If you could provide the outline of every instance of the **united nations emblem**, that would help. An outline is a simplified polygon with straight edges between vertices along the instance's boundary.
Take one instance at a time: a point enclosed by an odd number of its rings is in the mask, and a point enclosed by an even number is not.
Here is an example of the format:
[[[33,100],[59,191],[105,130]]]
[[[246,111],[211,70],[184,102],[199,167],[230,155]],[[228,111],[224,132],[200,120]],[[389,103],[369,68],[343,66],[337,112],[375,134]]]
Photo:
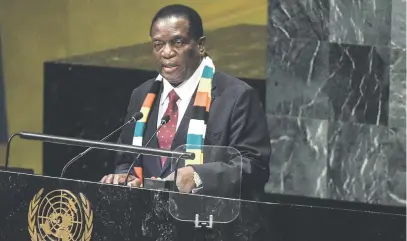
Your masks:
[[[47,240],[70,241],[90,241],[93,227],[93,213],[90,206],[90,203],[82,193],[79,194],[79,198],[71,192],[67,190],[54,190],[43,196],[44,189],[41,189],[33,198],[30,203],[28,213],[28,227],[30,236],[32,241]]]

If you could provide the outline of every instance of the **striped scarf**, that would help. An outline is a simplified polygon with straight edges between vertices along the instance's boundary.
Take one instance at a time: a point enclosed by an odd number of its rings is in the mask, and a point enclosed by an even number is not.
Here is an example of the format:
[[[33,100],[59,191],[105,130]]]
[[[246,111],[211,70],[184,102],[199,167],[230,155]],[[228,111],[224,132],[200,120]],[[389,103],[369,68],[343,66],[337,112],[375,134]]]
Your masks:
[[[189,123],[186,144],[186,152],[190,152],[195,154],[195,160],[185,160],[185,165],[198,164],[202,164],[203,160],[202,145],[203,145],[206,131],[206,124],[211,103],[211,97],[212,81],[215,70],[212,60],[207,55],[203,60],[204,67],[200,79],[197,92],[194,100],[192,116]],[[133,140],[132,144],[138,146],[142,146],[145,127],[152,107],[160,89],[161,88],[163,76],[158,75],[144,101],[140,111],[143,113],[143,118],[136,122]],[[140,166],[136,166],[135,171],[137,176],[142,180],[142,170]]]

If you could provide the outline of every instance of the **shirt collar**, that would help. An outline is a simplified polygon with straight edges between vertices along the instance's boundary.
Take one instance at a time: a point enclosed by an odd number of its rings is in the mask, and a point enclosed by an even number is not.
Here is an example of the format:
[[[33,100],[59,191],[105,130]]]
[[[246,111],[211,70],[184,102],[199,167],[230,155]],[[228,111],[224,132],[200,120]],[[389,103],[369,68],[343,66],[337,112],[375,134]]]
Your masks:
[[[169,92],[174,89],[176,93],[179,97],[181,101],[190,99],[194,93],[199,83],[202,73],[204,65],[204,61],[201,61],[200,65],[198,67],[190,78],[185,81],[178,86],[174,88],[167,80],[163,78],[163,89],[162,96],[165,96],[165,98],[160,98],[160,105],[163,105],[164,102],[168,97]]]

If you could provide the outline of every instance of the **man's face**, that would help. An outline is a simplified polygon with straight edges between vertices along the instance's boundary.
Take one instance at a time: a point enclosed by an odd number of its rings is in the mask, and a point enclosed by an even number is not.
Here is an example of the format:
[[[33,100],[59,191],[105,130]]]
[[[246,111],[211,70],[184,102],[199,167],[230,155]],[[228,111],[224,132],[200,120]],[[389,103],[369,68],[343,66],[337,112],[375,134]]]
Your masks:
[[[171,83],[174,84],[181,83],[190,77],[195,71],[199,65],[204,52],[203,43],[205,38],[203,36],[197,41],[189,37],[189,24],[188,20],[182,17],[168,17],[170,18],[158,19],[152,27],[151,35],[153,46],[153,53],[157,61],[160,74]]]

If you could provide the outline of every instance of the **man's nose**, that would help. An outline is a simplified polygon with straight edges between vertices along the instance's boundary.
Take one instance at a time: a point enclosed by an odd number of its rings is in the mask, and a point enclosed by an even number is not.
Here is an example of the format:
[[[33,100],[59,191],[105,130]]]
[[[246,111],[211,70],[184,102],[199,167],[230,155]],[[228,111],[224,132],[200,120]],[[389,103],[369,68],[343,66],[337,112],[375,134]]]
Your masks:
[[[168,42],[167,44],[165,44],[162,50],[161,55],[164,58],[172,58],[175,54],[175,52],[172,47]]]

